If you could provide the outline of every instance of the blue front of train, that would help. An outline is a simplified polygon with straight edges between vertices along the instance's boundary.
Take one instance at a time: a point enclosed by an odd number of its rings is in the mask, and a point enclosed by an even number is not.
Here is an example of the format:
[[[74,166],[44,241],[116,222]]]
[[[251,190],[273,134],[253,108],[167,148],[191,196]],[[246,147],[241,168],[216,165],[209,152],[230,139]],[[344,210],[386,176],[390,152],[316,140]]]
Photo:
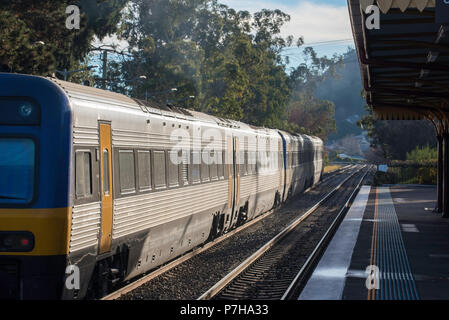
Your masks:
[[[57,299],[62,295],[69,242],[71,213],[70,187],[71,129],[71,113],[68,99],[64,92],[49,79],[24,75],[0,73],[0,299],[27,299],[42,298]]]

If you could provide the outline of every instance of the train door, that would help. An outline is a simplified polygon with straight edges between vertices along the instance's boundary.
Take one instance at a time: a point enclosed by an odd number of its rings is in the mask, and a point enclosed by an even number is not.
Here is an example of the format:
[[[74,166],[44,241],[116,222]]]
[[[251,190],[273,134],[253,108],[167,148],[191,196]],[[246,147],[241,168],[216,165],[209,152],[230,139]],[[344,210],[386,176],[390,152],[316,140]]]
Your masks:
[[[285,202],[287,196],[286,192],[287,184],[287,144],[286,139],[283,134],[279,132],[281,139],[282,148],[280,152],[282,152],[282,158],[281,169],[283,185],[281,198],[283,202],[284,200]]]
[[[236,224],[238,217],[240,194],[240,183],[241,175],[240,177],[241,167],[240,162],[239,137],[233,137],[233,168],[232,166],[233,174],[233,178],[234,176],[233,183],[234,187],[233,208],[231,219],[232,227]]]
[[[226,231],[230,228],[232,215],[234,208],[234,194],[235,190],[234,185],[234,172],[233,168],[234,164],[234,156],[233,141],[231,136],[228,136],[226,142],[226,159],[225,164],[227,167],[226,171],[228,176],[227,175],[228,183],[228,202],[227,211],[224,223],[224,231]]]
[[[281,203],[283,199],[284,188],[285,184],[284,176],[285,174],[283,168],[283,143],[282,139],[279,139],[278,142],[277,159],[278,161],[277,166],[278,164],[277,169],[279,172],[279,186],[278,190],[280,199],[279,200]]]
[[[110,123],[100,123],[100,164],[101,206],[101,234],[99,250],[99,254],[102,254],[111,250],[112,233],[113,205],[112,174],[112,168],[111,127]]]

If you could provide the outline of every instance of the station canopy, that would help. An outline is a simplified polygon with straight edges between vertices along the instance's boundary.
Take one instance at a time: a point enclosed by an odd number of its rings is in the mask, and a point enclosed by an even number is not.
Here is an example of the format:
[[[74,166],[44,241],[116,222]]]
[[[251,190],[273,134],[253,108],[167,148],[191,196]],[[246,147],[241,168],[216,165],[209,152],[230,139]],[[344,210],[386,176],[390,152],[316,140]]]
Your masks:
[[[360,64],[363,84],[366,94],[367,103],[372,107],[377,119],[386,120],[417,120],[433,118],[446,121],[449,107],[449,5],[440,0],[348,0],[348,4],[355,43]],[[373,28],[375,9],[369,5],[377,6],[379,14],[378,29]]]

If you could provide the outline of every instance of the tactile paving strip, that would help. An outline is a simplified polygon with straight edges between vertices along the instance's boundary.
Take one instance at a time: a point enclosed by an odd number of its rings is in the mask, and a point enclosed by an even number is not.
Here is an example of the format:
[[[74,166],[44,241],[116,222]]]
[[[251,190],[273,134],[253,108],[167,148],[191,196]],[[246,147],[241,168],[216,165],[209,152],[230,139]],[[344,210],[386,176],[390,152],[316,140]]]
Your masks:
[[[373,232],[372,262],[378,269],[378,288],[369,291],[368,299],[385,300],[418,300],[419,298],[414,277],[409,263],[401,232],[400,226],[392,199],[390,193],[389,188],[377,188],[375,217],[375,221]]]

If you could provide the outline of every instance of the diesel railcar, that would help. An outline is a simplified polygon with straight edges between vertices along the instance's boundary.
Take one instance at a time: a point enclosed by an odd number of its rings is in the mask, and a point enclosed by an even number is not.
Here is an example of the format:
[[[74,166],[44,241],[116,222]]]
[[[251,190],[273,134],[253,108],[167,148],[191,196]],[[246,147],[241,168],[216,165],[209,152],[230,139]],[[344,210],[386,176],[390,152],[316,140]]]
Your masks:
[[[78,299],[101,296],[115,284],[148,271],[266,212],[319,181],[323,168],[323,142],[318,138],[251,126],[246,124],[172,106],[160,106],[114,93],[51,78],[0,73],[0,298],[35,299]]]

